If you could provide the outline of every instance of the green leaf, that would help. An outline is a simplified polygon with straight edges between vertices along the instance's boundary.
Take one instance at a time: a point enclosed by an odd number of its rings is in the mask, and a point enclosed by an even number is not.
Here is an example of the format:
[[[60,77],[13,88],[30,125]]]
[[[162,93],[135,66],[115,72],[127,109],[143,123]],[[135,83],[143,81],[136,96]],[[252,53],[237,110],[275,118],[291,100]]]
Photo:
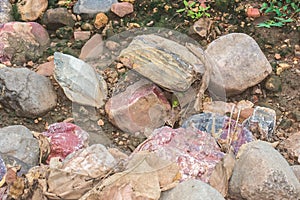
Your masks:
[[[274,10],[274,9],[270,7],[266,9],[265,13],[273,12]]]
[[[185,10],[185,8],[181,9],[178,9],[176,12],[178,13],[186,11]]]
[[[268,24],[263,22],[264,23],[260,23],[256,26],[258,27],[263,27],[268,28],[272,27]]]
[[[197,3],[195,2],[191,2],[189,5],[190,9],[191,8]]]
[[[262,11],[268,7],[268,4],[264,2],[261,7],[260,11]]]
[[[189,5],[188,1],[184,0],[183,2],[185,6],[186,7],[190,6]]]
[[[212,16],[208,13],[206,13],[204,14],[208,17],[210,17]]]
[[[286,4],[284,7],[283,5],[283,11],[286,11],[288,7]]]
[[[289,18],[287,19],[276,17],[273,18],[276,19],[281,22],[284,23],[294,22],[293,21],[293,19]]]
[[[278,15],[276,16],[282,16],[282,15],[281,11],[277,8],[273,11]]]

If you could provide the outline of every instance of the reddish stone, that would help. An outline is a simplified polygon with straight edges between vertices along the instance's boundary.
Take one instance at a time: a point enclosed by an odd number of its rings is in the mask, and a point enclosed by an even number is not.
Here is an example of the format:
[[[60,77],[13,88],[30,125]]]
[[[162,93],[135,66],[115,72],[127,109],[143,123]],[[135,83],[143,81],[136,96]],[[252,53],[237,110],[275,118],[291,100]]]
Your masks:
[[[79,127],[73,124],[69,123],[62,122],[60,123],[55,123],[49,126],[48,130],[42,133],[50,139],[50,143],[51,151],[46,161],[47,164],[49,164],[51,158],[55,157],[59,157],[62,161],[63,160],[71,153],[88,146],[88,137],[89,137],[88,133],[84,131]]]
[[[169,103],[162,92],[157,86],[150,82],[143,79],[139,81],[128,87],[125,91],[114,96],[106,103],[105,109],[108,115],[111,122],[122,130],[126,132],[134,133],[138,132],[142,132],[160,127],[164,124],[167,118],[167,115],[171,108],[170,107]]]
[[[74,34],[74,39],[77,40],[87,40],[89,39],[91,35],[90,31],[75,31]]]
[[[111,11],[120,17],[124,17],[124,16],[133,12],[134,10],[134,8],[132,4],[127,2],[120,2],[122,3],[118,3],[112,4],[111,9]]]
[[[53,75],[55,65],[54,67],[54,61],[49,61],[51,62],[47,62],[42,64],[37,67],[37,74],[39,74],[45,76],[49,76]]]
[[[260,17],[260,12],[258,8],[253,8],[251,7],[247,9],[247,16],[252,18],[256,18]]]

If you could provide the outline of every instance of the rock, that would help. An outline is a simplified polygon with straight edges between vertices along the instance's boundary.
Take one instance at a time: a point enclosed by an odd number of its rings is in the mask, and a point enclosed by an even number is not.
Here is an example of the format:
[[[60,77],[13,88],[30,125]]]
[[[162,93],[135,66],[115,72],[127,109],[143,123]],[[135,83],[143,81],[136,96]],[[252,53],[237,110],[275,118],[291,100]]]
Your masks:
[[[5,154],[0,153],[0,154],[2,157],[7,167],[8,166],[20,166],[20,170],[18,170],[17,175],[20,176],[25,175],[29,170],[32,166],[31,164],[31,166],[19,159],[13,156]]]
[[[2,179],[5,175],[7,171],[6,168],[4,161],[1,156],[1,153],[0,155],[0,181],[2,181]]]
[[[105,46],[108,50],[112,51],[116,51],[120,46],[119,43],[112,41],[106,41]]]
[[[273,137],[275,129],[276,123],[276,113],[274,109],[264,107],[256,106],[251,117],[247,119],[244,123],[245,127],[252,131],[252,133],[256,133],[260,136],[257,138],[264,139],[269,139]]]
[[[214,138],[210,134],[201,131],[188,128],[188,129],[181,128],[175,129],[169,127],[165,126],[154,130],[152,134],[142,143],[136,148],[134,152],[145,151],[155,152],[161,158],[172,162],[176,162],[180,170],[180,174],[181,180],[186,180],[192,178],[201,180],[207,183],[214,169],[216,164],[222,159],[224,155],[221,151]]]
[[[194,115],[189,118],[183,123],[182,128],[188,128],[188,127],[192,128],[208,133],[213,137],[214,137],[220,146],[224,147],[225,150],[229,150],[229,146],[232,146],[235,154],[236,154],[241,146],[246,143],[253,141],[254,139],[251,132],[245,127],[234,120],[228,117],[213,113],[203,113]]]
[[[116,0],[78,0],[78,2],[74,5],[73,10],[74,13],[79,14],[95,14],[101,12],[108,12],[110,9],[112,4],[119,2]]]
[[[58,83],[59,83],[67,97],[72,101],[81,104],[95,107],[99,108],[104,105],[104,101],[107,96],[107,86],[102,76],[96,73],[93,67],[81,60],[69,55],[56,52],[54,54],[55,71],[54,69],[54,77]]]
[[[92,58],[97,57],[97,56],[102,54],[103,52],[103,45],[102,36],[99,34],[95,34],[85,43],[81,50],[81,52],[79,58],[86,61],[90,58]]]
[[[103,13],[98,13],[96,16],[95,20],[94,25],[97,29],[99,29],[107,25],[108,21],[108,17]]]
[[[120,17],[124,17],[124,16],[133,12],[134,10],[133,4],[126,2],[119,2],[121,3],[116,3],[112,4],[111,9],[111,11]]]
[[[1,0],[0,5],[0,24],[3,24],[9,22],[13,20],[13,18],[11,14],[12,8],[12,6],[9,0]]]
[[[74,172],[79,173],[82,175],[88,176],[92,178],[96,178],[101,177],[105,175],[117,165],[117,161],[110,153],[102,144],[94,144],[94,145],[78,150],[75,152],[69,155],[63,162],[63,164],[62,169],[66,171],[71,173]]]
[[[295,175],[299,181],[300,183],[300,165],[295,165],[291,166],[291,167]]]
[[[229,194],[233,199],[262,200],[267,200],[272,199],[276,200],[287,199],[298,199],[300,195],[300,184],[286,160],[282,157],[280,153],[273,148],[270,144],[262,141],[256,141],[247,144],[240,150],[229,185]]]
[[[51,151],[47,158],[46,162],[48,165],[51,159],[52,158],[57,157],[62,161],[71,153],[88,146],[88,140],[89,134],[81,129],[81,128],[73,124],[69,123],[62,122],[60,123],[55,123],[50,125],[47,131],[42,133],[44,135],[49,138],[50,147]]]
[[[221,84],[225,83],[224,84],[227,95],[231,95],[238,94],[242,92],[248,88],[257,84],[270,74],[272,70],[272,67],[254,39],[247,35],[242,33],[232,33],[221,37],[215,40],[209,44],[205,52],[216,62],[218,70],[222,76],[223,80]],[[218,82],[213,75],[211,81],[218,85]],[[223,88],[223,85],[219,86]]]
[[[288,154],[291,158],[299,160],[298,161],[299,164],[300,162],[300,132],[296,132],[289,136],[284,142],[283,148],[285,148]]]
[[[209,185],[201,181],[192,179],[191,179],[184,181],[179,184],[174,188],[170,190],[163,192],[159,200],[176,200],[180,199],[189,200],[225,200],[221,194],[215,189]]]
[[[267,89],[271,91],[276,92],[282,91],[281,90],[281,84],[282,86],[281,82],[280,77],[273,75],[267,79],[265,83],[266,90]]]
[[[153,34],[141,35],[134,38],[128,47],[121,52],[120,59],[126,67],[132,68],[143,76],[146,77],[155,83],[171,91],[185,91],[189,89],[191,85],[195,80],[195,71],[202,73],[204,72],[203,64],[199,59],[184,46],[173,41]]]
[[[247,10],[247,16],[251,18],[256,18],[260,17],[260,12],[258,8],[249,7]]]
[[[26,68],[12,68],[4,67],[0,69],[0,86],[2,93],[0,97],[0,103],[8,108],[13,109],[17,116],[30,117],[34,118],[40,116],[44,114],[55,106],[57,98],[56,94],[49,79],[43,76],[39,75],[32,71]]]
[[[208,18],[200,18],[200,19],[196,21],[190,29],[190,32],[191,34],[196,33],[200,36],[202,37],[206,37],[210,30],[212,23],[212,21]]]
[[[38,66],[37,69],[36,73],[40,75],[47,76],[52,76],[54,72],[54,61],[51,61],[44,63]]]
[[[48,5],[48,0],[21,0],[17,2],[18,11],[21,15],[21,19],[24,21],[33,21],[39,18],[46,9],[47,9]]]
[[[38,165],[39,161],[39,145],[38,141],[34,138],[30,130],[25,127],[26,126],[18,125],[14,125],[16,126],[11,126],[5,127],[0,129],[0,138],[1,136],[0,145],[1,153],[5,155],[14,157],[24,162],[30,166],[31,167]]]
[[[91,34],[91,32],[89,31],[75,31],[74,34],[74,38],[76,41],[81,40],[88,40],[90,38]]]
[[[0,27],[0,62],[4,63],[5,62],[12,62],[17,64],[21,64],[29,60],[35,60],[41,56],[43,52],[48,46],[50,42],[49,36],[46,30],[42,26],[37,23],[33,22],[10,22],[5,24]]]
[[[167,115],[171,108],[169,103],[166,98],[162,92],[157,86],[150,82],[144,79],[143,79],[126,88],[126,90],[110,98],[106,104],[105,109],[110,121],[119,128],[124,131],[130,133],[143,132],[157,128],[163,125],[167,119]]]
[[[75,23],[71,13],[69,12],[68,12],[67,8],[55,8],[53,9],[48,9],[45,13],[42,18],[42,24],[46,25],[47,29],[51,30],[55,30],[61,27],[66,26],[73,27]]]

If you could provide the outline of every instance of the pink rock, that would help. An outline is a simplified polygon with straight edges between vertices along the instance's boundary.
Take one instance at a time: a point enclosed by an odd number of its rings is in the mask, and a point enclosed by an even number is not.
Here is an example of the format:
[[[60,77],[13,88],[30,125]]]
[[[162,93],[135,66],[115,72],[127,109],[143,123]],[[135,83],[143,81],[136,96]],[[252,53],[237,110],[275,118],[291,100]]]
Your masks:
[[[77,40],[87,40],[89,39],[91,35],[90,31],[75,31],[74,34],[74,39]]]
[[[0,25],[0,62],[4,62],[9,61],[19,64],[26,62],[26,60],[35,60],[40,57],[43,53],[43,51],[47,48],[50,41],[49,36],[47,32],[40,24],[33,22],[11,22]]]
[[[88,137],[89,137],[88,133],[84,131],[79,127],[73,124],[69,123],[61,122],[62,123],[57,123],[50,125],[47,131],[42,133],[50,139],[51,152],[50,153],[47,159],[46,163],[49,164],[51,158],[55,157],[59,157],[62,160],[71,153],[88,146]]]
[[[256,18],[260,17],[260,12],[258,8],[253,8],[251,7],[247,9],[247,16],[252,18]]]
[[[157,86],[150,82],[144,79],[143,79],[129,86],[125,91],[118,94],[109,99],[105,106],[105,109],[111,122],[122,130],[126,132],[134,133],[139,132],[144,132],[147,130],[152,130],[161,126],[166,122],[168,112],[171,110],[169,103],[162,92]]]
[[[79,58],[83,60],[90,58],[92,58],[97,57],[103,53],[103,47],[102,36],[100,34],[96,34],[90,38],[85,44],[82,48],[81,51]]]
[[[37,67],[37,74],[39,74],[45,76],[49,76],[53,75],[55,64],[54,66],[54,61],[49,61],[51,62],[47,62],[42,64]]]
[[[127,2],[120,2],[122,3],[118,3],[112,4],[111,9],[111,11],[120,17],[123,17],[128,14],[132,13],[134,8],[132,4]]]
[[[221,159],[224,155],[221,151],[214,138],[210,134],[197,130],[180,128],[174,129],[166,126],[155,130],[150,137],[141,144],[135,149],[134,153],[140,151],[148,151],[157,153],[161,157],[165,159],[170,161],[177,162],[181,173],[182,180],[184,180],[192,178],[199,179],[205,182],[208,182],[210,176],[216,165]]]
[[[287,152],[291,158],[297,158],[299,163],[300,163],[300,132],[297,132],[289,136],[287,140],[285,140],[284,144],[284,148],[288,151]]]

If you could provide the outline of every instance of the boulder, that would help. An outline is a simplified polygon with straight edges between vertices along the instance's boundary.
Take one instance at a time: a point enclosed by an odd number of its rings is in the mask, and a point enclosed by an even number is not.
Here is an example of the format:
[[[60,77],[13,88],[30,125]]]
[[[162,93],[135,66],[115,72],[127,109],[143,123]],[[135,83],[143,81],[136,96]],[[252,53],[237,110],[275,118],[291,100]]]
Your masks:
[[[223,84],[224,84],[227,95],[233,95],[238,94],[242,92],[248,88],[257,84],[260,82],[270,74],[272,70],[272,68],[270,64],[258,45],[254,39],[247,35],[242,33],[233,33],[226,35],[222,36],[209,44],[206,50],[207,55],[208,55],[216,62],[216,67],[222,76],[223,80],[221,84]],[[219,81],[212,76],[211,81],[218,87]],[[223,85],[219,86],[223,88]]]
[[[237,159],[229,185],[229,194],[233,199],[262,200],[267,200],[272,199],[276,200],[287,199],[298,199],[300,195],[300,183],[287,162],[278,151],[275,150],[269,143],[261,141],[256,141],[244,145],[238,154]]]
[[[21,0],[17,2],[18,11],[21,15],[21,19],[24,21],[33,21],[39,18],[46,9],[47,9],[48,5],[48,0]]]
[[[57,96],[49,79],[30,70],[26,68],[16,68],[0,67],[0,86],[2,93],[0,97],[0,103],[4,106],[8,108],[13,109],[16,115],[26,117],[34,118],[40,116],[44,114],[51,109],[56,105]]]

